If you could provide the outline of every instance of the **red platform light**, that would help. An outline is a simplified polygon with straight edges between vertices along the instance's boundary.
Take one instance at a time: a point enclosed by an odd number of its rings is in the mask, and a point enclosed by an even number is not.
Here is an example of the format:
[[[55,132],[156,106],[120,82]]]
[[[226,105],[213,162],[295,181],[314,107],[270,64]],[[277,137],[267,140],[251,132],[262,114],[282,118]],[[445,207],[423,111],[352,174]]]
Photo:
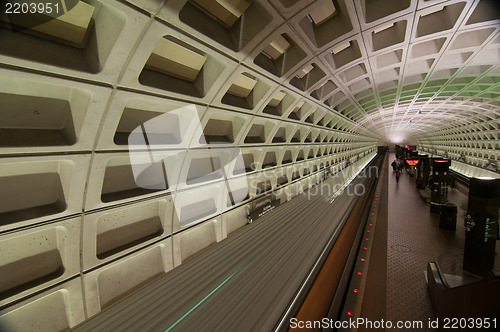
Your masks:
[[[358,272],[357,274],[361,276],[362,274],[362,272]]]
[[[359,293],[359,290],[358,289],[354,289],[353,292],[355,293]]]
[[[363,262],[367,260],[365,258],[361,258],[361,262],[362,260]]]

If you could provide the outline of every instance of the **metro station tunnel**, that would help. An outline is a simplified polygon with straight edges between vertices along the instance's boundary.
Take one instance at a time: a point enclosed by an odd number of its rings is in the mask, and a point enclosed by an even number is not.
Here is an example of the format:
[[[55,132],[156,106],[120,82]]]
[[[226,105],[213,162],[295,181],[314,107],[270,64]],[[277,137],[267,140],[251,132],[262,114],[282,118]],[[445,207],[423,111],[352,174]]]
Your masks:
[[[498,224],[500,201],[500,3],[496,0],[63,0],[1,1],[0,26],[0,331],[348,331],[410,331],[499,329],[500,322],[500,250]]]

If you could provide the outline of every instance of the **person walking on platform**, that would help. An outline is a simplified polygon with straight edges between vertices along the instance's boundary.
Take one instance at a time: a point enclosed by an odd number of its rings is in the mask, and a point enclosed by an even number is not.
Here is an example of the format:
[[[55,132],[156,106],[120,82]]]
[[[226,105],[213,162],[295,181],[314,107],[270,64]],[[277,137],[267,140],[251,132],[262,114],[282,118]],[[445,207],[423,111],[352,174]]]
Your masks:
[[[391,164],[392,168],[393,168],[393,172],[395,172],[397,167],[397,163],[395,159]]]
[[[402,173],[398,170],[395,171],[396,178],[396,182],[399,183],[399,179],[401,174]]]

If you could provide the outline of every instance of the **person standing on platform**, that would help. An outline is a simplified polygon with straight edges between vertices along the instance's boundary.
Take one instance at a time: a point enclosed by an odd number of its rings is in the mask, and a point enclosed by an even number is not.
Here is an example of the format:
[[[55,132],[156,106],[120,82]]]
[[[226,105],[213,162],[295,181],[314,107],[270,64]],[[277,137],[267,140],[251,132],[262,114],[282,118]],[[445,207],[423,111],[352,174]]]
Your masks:
[[[402,173],[398,170],[395,171],[396,178],[396,182],[399,183],[399,179],[401,174]]]
[[[395,172],[397,167],[397,163],[395,159],[391,164],[392,168],[393,168],[393,172]]]

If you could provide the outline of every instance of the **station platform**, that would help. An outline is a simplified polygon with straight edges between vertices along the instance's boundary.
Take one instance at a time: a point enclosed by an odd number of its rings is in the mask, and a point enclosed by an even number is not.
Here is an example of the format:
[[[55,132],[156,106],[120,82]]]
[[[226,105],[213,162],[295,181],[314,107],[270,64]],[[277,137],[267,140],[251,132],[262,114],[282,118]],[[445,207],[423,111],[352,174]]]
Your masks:
[[[377,228],[375,232],[374,245],[363,302],[361,317],[372,320],[409,321],[421,321],[425,323],[434,318],[430,297],[427,289],[426,268],[428,262],[438,261],[444,274],[465,278],[474,278],[463,271],[463,257],[465,237],[464,218],[466,213],[468,197],[456,189],[450,189],[447,200],[457,206],[457,217],[456,230],[439,229],[439,215],[430,213],[430,205],[421,196],[413,177],[403,171],[398,183],[390,165],[395,158],[394,153],[390,153],[382,170],[380,202],[377,218]],[[500,255],[495,255],[494,271],[500,271]],[[422,331],[422,329],[410,329],[403,331]],[[497,240],[497,253],[500,249],[500,244]]]
[[[468,197],[458,190],[450,190],[448,200],[458,206],[457,230],[439,229],[439,216],[430,213],[430,206],[421,196],[412,178],[405,171],[397,184],[390,164],[394,158],[393,153],[375,161],[379,170],[378,175],[358,176],[349,186],[361,184],[369,189],[355,201],[347,189],[333,199],[324,195],[300,195],[235,232],[225,240],[201,252],[185,263],[75,327],[73,331],[139,330],[158,331],[197,331],[201,325],[207,331],[295,331],[291,318],[304,322],[319,321],[324,317],[336,318],[342,313],[342,321],[360,317],[371,321],[422,322],[424,326],[418,328],[390,329],[390,331],[425,331],[428,321],[434,317],[426,279],[428,262],[438,261],[443,273],[461,278],[473,278],[464,274],[462,263],[465,234],[463,222]],[[497,271],[500,263],[497,255],[495,265]],[[358,331],[374,331],[366,326]],[[326,184],[334,181],[334,177],[325,179]],[[318,327],[315,331],[331,331]],[[325,307],[322,300],[328,294]],[[356,299],[350,303],[349,294]],[[325,253],[325,260],[318,260]],[[359,281],[359,287],[352,284]]]

